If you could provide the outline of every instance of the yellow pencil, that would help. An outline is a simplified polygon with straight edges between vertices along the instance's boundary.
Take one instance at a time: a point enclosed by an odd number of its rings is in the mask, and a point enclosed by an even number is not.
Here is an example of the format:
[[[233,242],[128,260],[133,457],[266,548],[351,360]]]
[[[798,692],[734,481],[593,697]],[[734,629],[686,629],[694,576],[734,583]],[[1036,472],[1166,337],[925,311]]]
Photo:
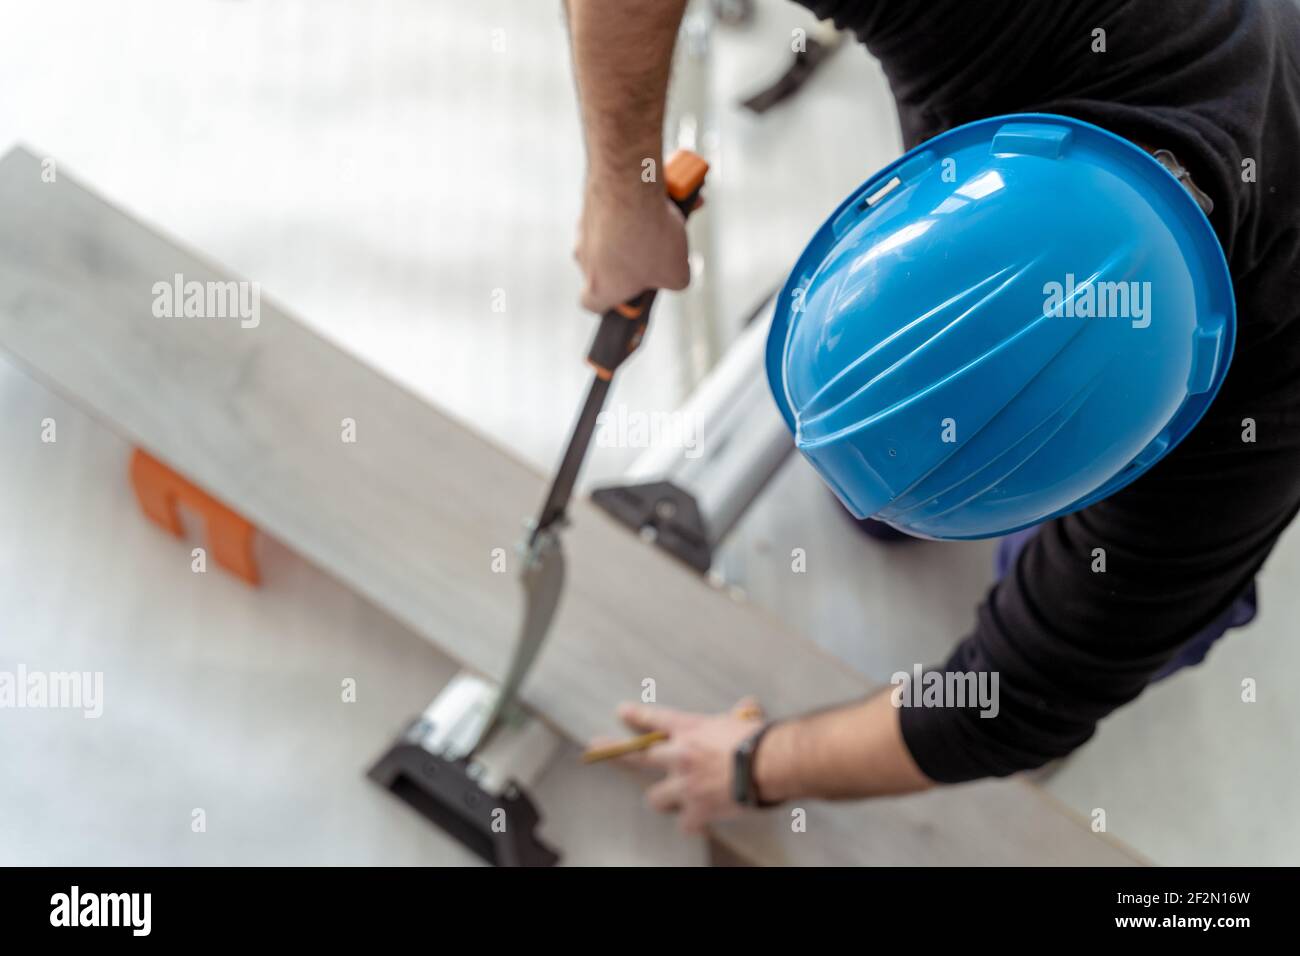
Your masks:
[[[583,763],[587,764],[615,758],[643,750],[668,739],[669,735],[663,731],[656,731],[602,747],[591,748],[583,752],[581,759]]]
[[[588,748],[581,756],[582,763],[588,764],[615,758],[644,750],[669,739],[669,733],[662,731],[654,731],[616,743],[600,747]],[[755,720],[761,719],[762,711],[758,707],[750,706],[736,710],[736,715],[742,719]]]

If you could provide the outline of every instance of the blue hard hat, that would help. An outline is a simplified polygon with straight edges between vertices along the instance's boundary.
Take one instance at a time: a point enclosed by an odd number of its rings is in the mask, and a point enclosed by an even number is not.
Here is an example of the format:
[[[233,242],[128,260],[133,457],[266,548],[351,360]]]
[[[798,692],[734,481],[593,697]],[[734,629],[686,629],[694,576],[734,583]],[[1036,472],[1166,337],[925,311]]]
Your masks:
[[[778,299],[767,346],[768,380],[798,448],[856,517],[873,517],[914,535],[952,540],[1002,535],[1087,506],[1133,481],[1180,442],[1200,419],[1220,387],[1232,356],[1236,322],[1231,281],[1222,250],[1204,213],[1176,178],[1141,148],[1092,124],[1057,115],[1023,114],[986,119],[953,129],[910,151],[862,185],[826,221],[803,252]]]

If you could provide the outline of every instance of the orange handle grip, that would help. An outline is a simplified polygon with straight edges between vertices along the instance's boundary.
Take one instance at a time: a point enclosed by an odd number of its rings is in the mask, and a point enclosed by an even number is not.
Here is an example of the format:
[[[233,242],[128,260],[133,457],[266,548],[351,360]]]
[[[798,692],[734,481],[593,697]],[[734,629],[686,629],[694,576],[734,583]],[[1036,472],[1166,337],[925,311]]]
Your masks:
[[[694,204],[703,185],[710,165],[704,159],[690,150],[678,149],[670,156],[665,165],[665,182],[669,197],[680,204],[689,200]]]

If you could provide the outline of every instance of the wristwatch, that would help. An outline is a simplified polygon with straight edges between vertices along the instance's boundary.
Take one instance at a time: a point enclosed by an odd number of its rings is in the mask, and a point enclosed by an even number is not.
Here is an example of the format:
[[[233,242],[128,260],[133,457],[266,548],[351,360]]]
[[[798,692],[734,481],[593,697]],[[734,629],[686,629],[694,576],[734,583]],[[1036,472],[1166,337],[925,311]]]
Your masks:
[[[764,801],[759,793],[754,775],[754,764],[758,746],[764,736],[774,724],[770,722],[765,724],[738,746],[734,753],[733,774],[733,797],[736,803],[742,806],[760,808],[775,806],[775,802]]]

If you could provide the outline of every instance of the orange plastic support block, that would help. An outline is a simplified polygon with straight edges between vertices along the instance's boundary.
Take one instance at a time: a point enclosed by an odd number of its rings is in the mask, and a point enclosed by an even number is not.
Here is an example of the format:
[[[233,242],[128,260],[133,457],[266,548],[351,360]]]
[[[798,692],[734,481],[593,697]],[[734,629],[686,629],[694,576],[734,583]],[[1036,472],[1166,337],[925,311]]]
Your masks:
[[[139,448],[133,451],[130,467],[131,482],[142,510],[148,518],[179,538],[184,532],[177,504],[183,504],[199,514],[205,522],[210,550],[215,562],[255,587],[261,582],[253,551],[254,525],[238,514]]]

